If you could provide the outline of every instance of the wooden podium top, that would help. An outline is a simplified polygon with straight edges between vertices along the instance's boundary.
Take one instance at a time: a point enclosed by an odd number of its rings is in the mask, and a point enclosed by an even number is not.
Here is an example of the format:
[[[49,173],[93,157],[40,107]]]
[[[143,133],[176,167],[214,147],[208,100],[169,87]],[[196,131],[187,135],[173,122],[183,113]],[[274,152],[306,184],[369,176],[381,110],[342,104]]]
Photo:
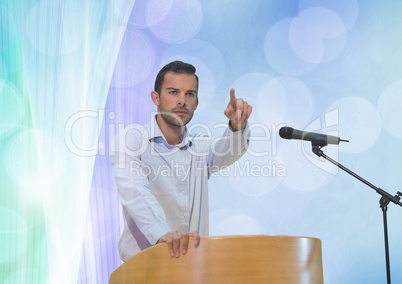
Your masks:
[[[166,243],[159,244],[142,251],[128,260],[112,273],[109,284],[134,283],[204,283],[208,284],[219,283],[240,283],[244,284],[267,283],[283,284],[287,283],[312,284],[323,284],[323,277],[321,243],[319,239],[308,237],[280,236],[256,236],[202,237],[198,248],[194,248],[191,239],[187,254],[178,258],[171,258]]]

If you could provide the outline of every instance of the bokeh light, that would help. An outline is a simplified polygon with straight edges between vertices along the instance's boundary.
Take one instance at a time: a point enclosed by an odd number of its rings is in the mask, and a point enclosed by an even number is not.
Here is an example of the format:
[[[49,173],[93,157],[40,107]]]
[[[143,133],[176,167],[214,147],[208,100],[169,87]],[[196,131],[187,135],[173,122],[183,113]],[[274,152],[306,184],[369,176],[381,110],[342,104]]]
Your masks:
[[[329,10],[321,8],[310,8],[300,12],[299,16],[292,20],[289,31],[289,38],[290,44],[293,50],[302,60],[315,64],[324,63],[337,57],[344,48],[346,40],[346,29],[342,22],[336,14]]]
[[[309,121],[313,112],[314,102],[311,92],[306,84],[302,81],[293,77],[277,77],[272,79],[262,86],[258,93],[255,108],[256,111],[259,116],[259,120],[269,126],[275,124],[278,126],[282,124],[293,125],[304,125]]]
[[[338,109],[339,111],[339,126],[338,128],[339,134],[342,138],[351,141],[348,143],[341,143],[338,149],[342,152],[349,153],[359,153],[367,150],[375,144],[380,137],[381,129],[381,120],[378,112],[374,106],[368,101],[360,97],[347,97],[339,100],[329,107],[329,110]]]
[[[0,79],[0,112],[1,116],[0,125],[0,137],[4,136],[8,133],[11,132],[17,128],[19,123],[20,123],[24,113],[24,107],[20,95],[16,89],[10,84]],[[0,63],[0,69],[1,67],[1,61]]]
[[[195,35],[201,27],[203,16],[202,9],[198,0],[189,0],[184,2],[179,0],[170,0],[161,2],[156,0],[150,0],[146,10],[146,17],[147,23],[151,31],[161,40],[171,43],[178,43],[189,39]]]
[[[402,114],[401,110],[402,102],[402,80],[391,83],[383,92],[382,92],[378,100],[378,110],[380,114],[382,123],[382,127],[390,134],[399,138],[402,138],[402,134],[400,130],[402,125]]]

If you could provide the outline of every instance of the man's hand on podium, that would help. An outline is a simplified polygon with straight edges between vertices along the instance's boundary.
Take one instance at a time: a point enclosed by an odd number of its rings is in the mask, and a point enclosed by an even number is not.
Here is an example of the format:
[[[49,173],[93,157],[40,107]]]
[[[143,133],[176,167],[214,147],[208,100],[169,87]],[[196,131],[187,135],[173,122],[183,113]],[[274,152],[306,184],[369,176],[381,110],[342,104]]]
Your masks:
[[[163,236],[158,240],[157,244],[164,242],[166,242],[167,243],[169,252],[171,257],[174,257],[179,258],[181,254],[185,255],[187,253],[188,245],[189,247],[190,238],[193,238],[194,246],[196,248],[197,248],[200,242],[200,237],[198,232],[196,231],[188,233],[186,232],[178,231],[168,232],[165,236]],[[182,250],[180,253],[180,246],[182,246]]]

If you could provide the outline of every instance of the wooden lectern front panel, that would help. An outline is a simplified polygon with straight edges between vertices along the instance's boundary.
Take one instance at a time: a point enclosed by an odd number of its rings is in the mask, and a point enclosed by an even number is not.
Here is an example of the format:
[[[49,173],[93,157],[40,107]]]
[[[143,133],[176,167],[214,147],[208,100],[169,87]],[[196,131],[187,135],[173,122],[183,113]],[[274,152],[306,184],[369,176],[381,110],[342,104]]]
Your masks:
[[[219,283],[239,283],[254,284],[258,283],[293,284],[323,284],[323,278],[321,243],[319,239],[307,237],[277,236],[227,236],[223,237],[203,237],[198,248],[194,248],[191,241],[187,254],[178,258],[171,258],[168,251],[166,242],[147,249],[132,257],[113,272],[110,278],[110,284],[132,283]]]

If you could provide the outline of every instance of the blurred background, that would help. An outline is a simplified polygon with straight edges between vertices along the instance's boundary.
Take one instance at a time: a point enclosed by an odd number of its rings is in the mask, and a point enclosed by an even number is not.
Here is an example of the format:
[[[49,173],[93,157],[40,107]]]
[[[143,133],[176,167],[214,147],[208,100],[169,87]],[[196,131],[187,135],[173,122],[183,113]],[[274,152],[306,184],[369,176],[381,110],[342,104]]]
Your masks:
[[[325,283],[386,283],[382,211],[379,206],[380,196],[371,188],[312,153],[310,143],[297,140],[282,140],[277,133],[282,126],[338,136],[351,142],[324,147],[324,153],[392,195],[401,190],[402,89],[402,4],[395,0],[334,0],[247,0],[229,1],[178,0],[52,1],[18,0],[0,2],[0,283],[107,283],[109,276],[121,263],[117,249],[121,228],[121,210],[110,164],[110,143],[117,131],[133,123],[146,124],[155,108],[150,98],[156,74],[163,65],[176,59],[195,64],[200,79],[199,106],[189,128],[219,137],[227,121],[223,113],[229,100],[229,89],[234,86],[237,96],[248,101],[255,108],[249,121],[252,131],[250,149],[238,163],[210,178],[210,235],[284,235],[317,237],[322,240]],[[392,203],[388,207],[388,226],[392,281],[402,283],[402,208]]]

